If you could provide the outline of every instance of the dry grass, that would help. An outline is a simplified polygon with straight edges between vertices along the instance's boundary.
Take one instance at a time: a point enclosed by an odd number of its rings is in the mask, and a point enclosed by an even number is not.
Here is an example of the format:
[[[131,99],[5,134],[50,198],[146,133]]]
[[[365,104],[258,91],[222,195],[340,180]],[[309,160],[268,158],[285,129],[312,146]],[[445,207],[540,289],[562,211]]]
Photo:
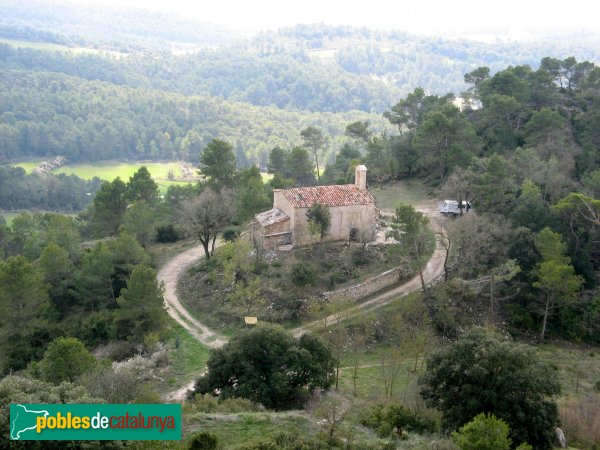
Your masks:
[[[600,395],[592,394],[587,396],[562,402],[560,406],[560,412],[562,428],[568,441],[571,446],[578,446],[582,448],[594,448],[600,445]]]

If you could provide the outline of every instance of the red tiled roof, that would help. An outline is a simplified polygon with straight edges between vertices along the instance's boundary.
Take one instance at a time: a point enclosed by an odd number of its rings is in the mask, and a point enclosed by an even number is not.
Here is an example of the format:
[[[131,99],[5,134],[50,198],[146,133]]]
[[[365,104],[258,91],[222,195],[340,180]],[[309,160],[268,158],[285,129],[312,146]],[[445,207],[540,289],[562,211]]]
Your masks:
[[[293,207],[302,208],[308,208],[318,203],[329,206],[338,206],[359,205],[374,204],[374,199],[367,189],[360,189],[352,184],[347,185],[339,185],[323,186],[295,188],[283,190],[284,195]]]

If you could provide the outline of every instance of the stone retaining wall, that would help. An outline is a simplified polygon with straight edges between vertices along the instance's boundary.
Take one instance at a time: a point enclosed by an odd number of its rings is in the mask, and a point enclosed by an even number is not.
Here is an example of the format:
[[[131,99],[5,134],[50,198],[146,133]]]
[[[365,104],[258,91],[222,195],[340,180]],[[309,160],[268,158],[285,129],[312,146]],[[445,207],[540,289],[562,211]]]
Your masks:
[[[396,267],[366,280],[363,282],[353,286],[323,293],[323,297],[328,300],[334,298],[344,301],[355,301],[373,294],[398,283],[401,277],[403,278],[410,273],[406,267]]]

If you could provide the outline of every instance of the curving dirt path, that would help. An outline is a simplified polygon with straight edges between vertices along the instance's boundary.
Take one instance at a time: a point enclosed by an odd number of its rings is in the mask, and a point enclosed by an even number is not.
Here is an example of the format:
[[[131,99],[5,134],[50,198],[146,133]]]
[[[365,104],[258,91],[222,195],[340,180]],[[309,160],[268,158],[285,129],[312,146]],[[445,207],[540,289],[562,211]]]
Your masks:
[[[165,308],[170,316],[200,342],[210,348],[217,348],[222,346],[227,340],[225,337],[220,335],[206,326],[190,315],[181,303],[177,295],[177,286],[179,278],[187,268],[204,257],[202,245],[198,245],[177,255],[161,268],[157,275],[158,281],[164,283],[164,296]]]
[[[345,310],[328,316],[324,319],[317,320],[296,328],[292,330],[293,335],[297,337],[314,328],[321,326],[325,323],[328,326],[362,313],[375,310],[390,303],[391,301],[404,296],[421,289],[421,282],[418,273],[415,277],[403,284],[380,294],[367,301]],[[444,267],[445,251],[436,238],[436,247],[431,257],[423,270],[423,276],[426,284],[428,285],[432,283],[444,273]],[[420,210],[431,216],[431,210],[422,208],[424,209]],[[432,224],[437,225],[437,220],[432,220]]]
[[[227,342],[227,338],[212,330],[190,315],[181,303],[177,295],[177,286],[179,278],[187,268],[204,257],[202,246],[198,245],[173,257],[169,262],[162,267],[157,276],[159,281],[164,283],[164,292],[165,308],[170,316],[200,342],[210,348],[220,348]],[[403,297],[421,288],[420,278],[417,274],[411,280],[397,287],[377,295],[365,302],[329,316],[325,319],[315,321],[296,328],[291,331],[294,336],[299,336],[313,328],[320,326],[324,321],[328,326],[356,315],[375,310],[388,304],[399,297]],[[436,238],[436,247],[423,272],[426,284],[431,284],[443,274],[445,251]],[[165,401],[181,401],[185,398],[187,391],[193,389],[194,381],[190,381],[183,387],[164,396]],[[430,217],[432,224],[438,229],[441,225],[435,206],[423,205],[418,209]],[[382,210],[383,215],[389,215],[394,212],[390,210]]]

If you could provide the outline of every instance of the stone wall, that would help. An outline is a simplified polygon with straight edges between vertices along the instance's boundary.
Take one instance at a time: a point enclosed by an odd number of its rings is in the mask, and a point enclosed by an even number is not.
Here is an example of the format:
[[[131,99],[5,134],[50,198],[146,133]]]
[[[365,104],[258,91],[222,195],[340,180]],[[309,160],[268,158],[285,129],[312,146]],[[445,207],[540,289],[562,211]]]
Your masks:
[[[254,221],[251,226],[251,238],[254,245],[260,248],[272,250],[278,248],[279,246],[291,243],[290,220],[286,220],[284,221],[275,223],[263,227],[260,223]]]
[[[337,206],[329,207],[331,218],[331,223],[329,231],[324,238],[324,242],[333,241],[348,240],[350,236],[350,230],[356,227],[359,231],[359,236],[363,238],[366,242],[373,240],[375,236],[375,227],[378,216],[378,211],[373,203],[368,205],[359,205]],[[319,236],[315,235],[310,232],[306,215],[308,208],[296,208],[291,212],[292,220],[292,238],[294,246],[299,247],[309,245],[314,245],[319,243]],[[289,215],[288,211],[284,211]]]
[[[388,288],[396,284],[409,273],[408,269],[404,267],[397,267],[370,278],[359,284],[345,288],[340,289],[333,291],[326,292],[322,294],[325,299],[330,299],[335,298],[344,301],[354,301],[376,293],[386,288]]]

